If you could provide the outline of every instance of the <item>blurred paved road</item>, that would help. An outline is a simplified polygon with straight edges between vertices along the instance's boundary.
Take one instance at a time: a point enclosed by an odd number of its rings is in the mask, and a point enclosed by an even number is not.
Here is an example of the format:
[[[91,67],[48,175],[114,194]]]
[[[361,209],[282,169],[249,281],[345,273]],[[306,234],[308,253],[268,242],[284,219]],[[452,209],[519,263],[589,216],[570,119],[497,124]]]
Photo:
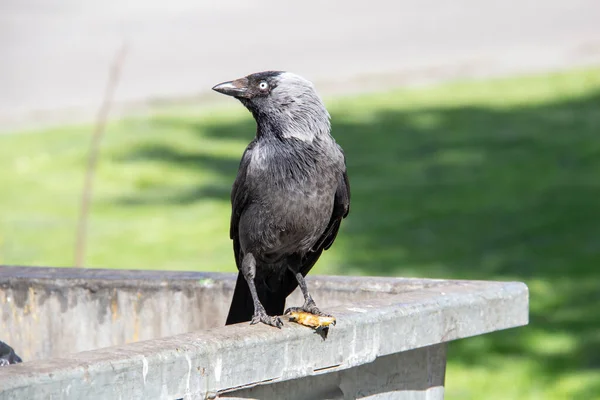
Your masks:
[[[93,111],[100,101],[111,58],[125,39],[130,48],[117,98],[121,102],[195,95],[209,90],[215,83],[263,69],[292,70],[320,83],[321,91],[330,93],[338,90],[379,88],[388,81],[395,85],[427,79],[460,75],[480,75],[551,68],[600,62],[600,0],[459,0],[365,1],[361,0],[284,2],[272,0],[175,0],[167,1],[145,0],[2,0],[0,4],[0,127],[50,115],[61,110]]]

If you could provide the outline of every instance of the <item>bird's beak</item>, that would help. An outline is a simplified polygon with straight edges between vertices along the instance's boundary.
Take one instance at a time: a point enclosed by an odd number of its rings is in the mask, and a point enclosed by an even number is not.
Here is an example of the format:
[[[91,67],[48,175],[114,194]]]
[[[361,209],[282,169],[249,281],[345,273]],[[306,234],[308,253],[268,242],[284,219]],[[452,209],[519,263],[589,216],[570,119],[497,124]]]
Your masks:
[[[241,78],[236,80],[221,83],[213,87],[212,89],[220,93],[231,96],[236,97],[248,97],[248,78]]]

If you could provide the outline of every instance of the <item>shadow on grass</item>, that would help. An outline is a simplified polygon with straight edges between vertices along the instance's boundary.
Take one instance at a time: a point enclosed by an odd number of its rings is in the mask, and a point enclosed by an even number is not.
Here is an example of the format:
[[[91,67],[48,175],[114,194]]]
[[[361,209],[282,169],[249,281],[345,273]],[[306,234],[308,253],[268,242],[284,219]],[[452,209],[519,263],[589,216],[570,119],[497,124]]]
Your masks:
[[[466,364],[506,363],[515,358],[532,360],[540,379],[555,380],[562,374],[600,367],[600,92],[590,96],[541,105],[504,109],[477,107],[448,107],[412,110],[373,109],[363,121],[343,112],[332,112],[333,134],[346,151],[353,198],[352,210],[334,247],[343,248],[344,265],[337,272],[343,274],[383,275],[473,279],[518,280],[529,284],[531,292],[531,322],[529,327],[457,342],[450,347],[450,358]],[[222,178],[223,185],[184,189],[158,201],[193,202],[211,198],[227,201],[239,160],[189,153],[180,153],[167,148],[146,148],[128,156],[129,160],[154,159],[189,168],[207,169]],[[213,139],[251,139],[255,128],[250,118],[240,122],[218,125],[190,124],[183,127]],[[166,127],[183,123],[175,119],[159,119],[154,122]],[[582,387],[580,397],[597,389]],[[147,201],[139,198],[128,200],[135,204]]]

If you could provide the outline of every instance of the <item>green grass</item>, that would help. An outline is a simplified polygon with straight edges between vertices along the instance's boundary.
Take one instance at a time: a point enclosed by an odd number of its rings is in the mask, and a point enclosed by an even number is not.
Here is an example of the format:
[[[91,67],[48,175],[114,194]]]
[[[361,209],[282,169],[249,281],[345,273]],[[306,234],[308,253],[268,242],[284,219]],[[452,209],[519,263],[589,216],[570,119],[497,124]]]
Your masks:
[[[315,273],[510,280],[526,281],[531,293],[531,324],[527,327],[455,342],[450,346],[447,379],[447,399],[600,399],[600,68],[540,76],[469,83],[329,100],[334,135],[346,151],[353,193],[353,208],[334,246],[315,268]],[[228,234],[230,188],[242,151],[255,130],[249,114],[240,107],[211,112],[171,111],[111,124],[104,139],[91,218],[87,264],[94,267],[235,271]],[[0,136],[0,264],[69,266],[73,263],[74,232],[90,130],[87,126]]]

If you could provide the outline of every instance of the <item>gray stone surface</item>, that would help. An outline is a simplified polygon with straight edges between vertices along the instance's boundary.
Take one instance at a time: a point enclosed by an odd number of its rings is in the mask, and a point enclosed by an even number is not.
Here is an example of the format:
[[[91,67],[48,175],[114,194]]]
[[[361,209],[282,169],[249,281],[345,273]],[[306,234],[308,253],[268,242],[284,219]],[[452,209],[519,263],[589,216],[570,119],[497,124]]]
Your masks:
[[[267,399],[290,400],[321,399],[358,399],[365,398],[381,400],[388,399],[417,400],[443,400],[447,344],[443,343],[376,358],[373,362],[348,369],[267,385],[261,385],[246,389],[241,389],[224,393],[218,397],[224,399]]]
[[[308,378],[328,389],[338,388],[344,394],[359,390],[371,391],[366,381],[363,389],[349,385],[361,368],[387,368],[387,355],[402,360],[442,357],[440,343],[528,323],[528,293],[525,284],[510,282],[454,281],[392,278],[310,277],[310,284],[318,301],[339,319],[325,339],[308,328],[287,322],[281,330],[266,326],[242,324],[221,328],[234,282],[234,275],[194,273],[13,268],[0,268],[0,304],[3,339],[25,355],[27,350],[16,345],[35,347],[28,354],[36,354],[40,359],[13,366],[0,370],[0,399],[25,398],[29,399],[70,398],[101,399],[197,398],[233,392],[248,395],[255,385],[295,385],[294,380]],[[406,386],[407,398],[440,398],[440,373],[415,374],[428,385],[421,393],[430,397],[419,397]],[[100,333],[111,337],[111,346],[80,352],[78,347],[106,346],[90,338]],[[65,345],[45,347],[37,342],[72,342],[71,353],[65,353]],[[392,387],[402,387],[405,378],[400,376],[386,381]],[[33,330],[34,322],[45,314],[53,316]],[[139,339],[150,339],[133,342],[136,324],[131,322],[135,310]],[[429,346],[436,351],[400,354]],[[443,371],[444,362],[423,362],[428,365],[437,365],[436,371]],[[90,337],[88,342],[73,340],[75,335]],[[423,369],[423,364],[416,363],[415,370]],[[398,363],[399,375],[406,373]],[[61,327],[70,318],[75,322]],[[297,295],[290,303],[299,302]],[[323,374],[332,378],[316,378]]]
[[[593,0],[522,0],[518,2],[469,0],[371,1],[350,0],[287,2],[272,0],[221,0],[217,2],[184,0],[160,1],[154,0],[106,1],[58,0],[2,0],[0,6],[0,130],[26,126],[30,123],[71,121],[76,117],[93,118],[102,96],[111,60],[123,41],[129,42],[129,52],[115,100],[123,105],[155,99],[176,98],[206,94],[214,84],[253,72],[268,69],[291,70],[317,82],[320,90],[326,94],[369,90],[456,77],[485,76],[592,64],[600,62],[600,2]],[[224,101],[215,94],[205,96],[208,102]]]
[[[4,319],[20,322],[16,324],[4,323],[0,325],[0,338],[10,338],[12,345],[22,349],[20,353],[26,360],[37,360],[72,353],[222,326],[224,323],[234,285],[230,274],[150,271],[83,270],[59,268],[0,268],[0,308]],[[425,285],[423,281],[411,279],[370,278],[366,281],[343,277],[329,277],[325,279],[309,277],[312,292],[323,306],[327,307],[351,303],[357,299],[372,299],[384,295],[419,289]],[[298,290],[289,298],[288,305],[300,305],[304,301]],[[430,286],[437,281],[429,281]]]

